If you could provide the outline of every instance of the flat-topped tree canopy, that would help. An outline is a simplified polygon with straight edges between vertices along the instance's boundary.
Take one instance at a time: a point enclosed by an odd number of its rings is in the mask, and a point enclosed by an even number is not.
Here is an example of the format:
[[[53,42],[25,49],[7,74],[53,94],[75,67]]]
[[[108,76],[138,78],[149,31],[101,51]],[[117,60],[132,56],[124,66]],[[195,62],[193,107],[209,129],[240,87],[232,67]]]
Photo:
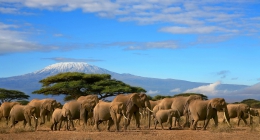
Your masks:
[[[114,96],[118,94],[136,92],[146,92],[143,88],[139,87],[133,87],[120,81],[115,79],[111,79],[111,75],[107,74],[90,74],[75,72],[65,72],[67,73],[62,73],[52,76],[48,77],[39,81],[42,83],[42,88],[33,92],[33,94],[55,95],[59,95],[61,94],[66,95],[64,99],[66,101],[74,99],[76,99],[81,96],[87,96],[85,95],[95,94],[99,95],[99,99],[105,98],[110,96]]]
[[[26,93],[16,90],[10,90],[2,88],[0,88],[0,102],[9,102],[15,100],[17,100],[15,101],[27,99],[31,96],[24,94]]]

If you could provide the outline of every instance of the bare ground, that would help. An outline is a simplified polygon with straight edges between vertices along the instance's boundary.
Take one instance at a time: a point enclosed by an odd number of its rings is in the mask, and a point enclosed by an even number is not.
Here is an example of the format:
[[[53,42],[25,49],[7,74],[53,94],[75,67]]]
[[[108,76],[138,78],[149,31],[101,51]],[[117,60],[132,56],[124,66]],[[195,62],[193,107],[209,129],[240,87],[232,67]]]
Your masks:
[[[260,138],[260,132],[257,127],[253,127],[244,126],[231,128],[226,127],[218,128],[207,128],[209,129],[204,131],[202,130],[196,130],[182,129],[166,130],[162,130],[159,128],[155,131],[153,127],[150,130],[146,129],[142,129],[138,130],[134,129],[125,131],[116,132],[112,130],[112,132],[108,132],[104,130],[100,132],[93,130],[88,130],[84,131],[80,128],[74,131],[63,131],[65,130],[57,131],[52,131],[47,127],[41,127],[38,131],[34,132],[30,129],[13,128],[8,131],[10,132],[5,132],[0,134],[0,140],[13,140],[11,139],[20,140],[112,140],[116,139],[123,140],[161,140],[171,140],[175,139],[194,140],[206,139],[209,140],[255,140]]]
[[[100,132],[94,129],[93,126],[87,126],[85,132],[82,128],[82,125],[76,125],[76,131],[65,131],[63,127],[60,131],[51,131],[50,129],[51,123],[49,122],[43,125],[38,127],[38,131],[35,132],[32,128],[29,127],[23,128],[22,124],[23,122],[18,123],[15,128],[11,128],[4,123],[3,119],[0,123],[0,140],[115,140],[113,139],[120,140],[172,140],[176,139],[191,140],[199,140],[203,139],[210,140],[256,140],[260,139],[260,127],[256,117],[255,123],[250,126],[246,126],[242,121],[239,127],[237,125],[237,119],[232,119],[231,122],[232,128],[228,127],[226,123],[219,123],[219,127],[215,127],[212,119],[210,122],[208,127],[205,131],[200,128],[203,124],[203,122],[199,122],[197,130],[191,130],[188,128],[180,129],[182,128],[175,128],[172,130],[167,130],[167,124],[164,124],[166,130],[161,130],[161,126],[158,126],[156,131],[153,124],[149,130],[147,127],[147,121],[145,120],[141,121],[141,129],[136,129],[134,119],[130,125],[130,130],[115,132],[115,128],[113,125],[110,132],[106,131],[106,125],[100,124],[101,131]],[[221,122],[222,118],[219,118],[219,122]],[[222,116],[221,114],[218,116]]]

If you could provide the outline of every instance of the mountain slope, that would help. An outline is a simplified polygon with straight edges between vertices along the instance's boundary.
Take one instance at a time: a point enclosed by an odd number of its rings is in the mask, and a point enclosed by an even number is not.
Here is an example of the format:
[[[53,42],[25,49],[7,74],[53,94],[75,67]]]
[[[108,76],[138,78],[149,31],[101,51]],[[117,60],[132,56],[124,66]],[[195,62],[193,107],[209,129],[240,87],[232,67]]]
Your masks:
[[[189,89],[195,88],[200,86],[209,84],[210,83],[189,82],[189,81],[170,79],[164,79],[152,78],[137,76],[129,74],[121,74],[117,73],[85,63],[79,62],[66,62],[62,63],[57,63],[46,67],[38,71],[19,76],[10,77],[6,78],[0,78],[0,88],[13,89],[22,91],[31,96],[31,98],[43,98],[47,97],[43,95],[38,95],[30,94],[35,90],[37,90],[41,88],[40,80],[52,75],[54,75],[63,72],[74,72],[95,73],[99,73],[99,74],[103,73],[110,74],[114,78],[122,81],[133,86],[139,86],[147,90],[147,91],[154,92],[158,94],[167,95],[171,95],[185,91]],[[248,87],[243,85],[234,85],[222,84],[217,87],[219,91],[220,90],[238,90]],[[178,89],[180,92],[169,92],[174,89]],[[60,97],[56,97],[58,98],[63,99]]]

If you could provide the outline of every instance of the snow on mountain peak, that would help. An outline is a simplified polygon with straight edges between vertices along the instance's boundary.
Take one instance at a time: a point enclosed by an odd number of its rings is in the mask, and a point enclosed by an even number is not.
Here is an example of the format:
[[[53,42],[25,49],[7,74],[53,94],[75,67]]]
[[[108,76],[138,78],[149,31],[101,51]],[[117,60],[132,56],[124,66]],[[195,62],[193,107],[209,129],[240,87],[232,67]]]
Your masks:
[[[55,74],[63,72],[76,72],[93,73],[111,73],[111,72],[105,69],[100,68],[96,66],[90,65],[84,62],[61,62],[59,63],[53,64],[48,66],[41,70],[34,72],[34,74]]]

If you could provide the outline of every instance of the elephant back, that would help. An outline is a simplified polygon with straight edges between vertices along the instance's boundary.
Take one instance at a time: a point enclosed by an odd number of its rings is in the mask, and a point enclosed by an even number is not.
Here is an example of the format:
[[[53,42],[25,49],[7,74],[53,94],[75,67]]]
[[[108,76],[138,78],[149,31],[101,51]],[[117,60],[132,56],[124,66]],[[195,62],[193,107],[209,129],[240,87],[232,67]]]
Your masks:
[[[70,111],[72,116],[72,119],[79,119],[80,115],[80,107],[81,103],[75,100],[73,100],[68,102],[67,102],[64,104],[62,109],[66,109]]]
[[[116,96],[112,102],[123,102],[126,106],[127,102],[131,96],[132,95],[126,95],[120,94]]]
[[[24,119],[24,111],[25,105],[16,105],[11,109],[10,113],[10,117],[13,117],[15,120],[20,121],[19,119]]]
[[[2,112],[4,117],[8,117],[12,108],[16,105],[20,105],[20,103],[18,102],[4,102],[1,106],[3,112]]]
[[[98,96],[96,95],[88,95],[86,96],[80,96],[77,100],[77,101],[82,102],[87,101],[85,100],[90,100],[96,103],[96,105],[99,101]]]

